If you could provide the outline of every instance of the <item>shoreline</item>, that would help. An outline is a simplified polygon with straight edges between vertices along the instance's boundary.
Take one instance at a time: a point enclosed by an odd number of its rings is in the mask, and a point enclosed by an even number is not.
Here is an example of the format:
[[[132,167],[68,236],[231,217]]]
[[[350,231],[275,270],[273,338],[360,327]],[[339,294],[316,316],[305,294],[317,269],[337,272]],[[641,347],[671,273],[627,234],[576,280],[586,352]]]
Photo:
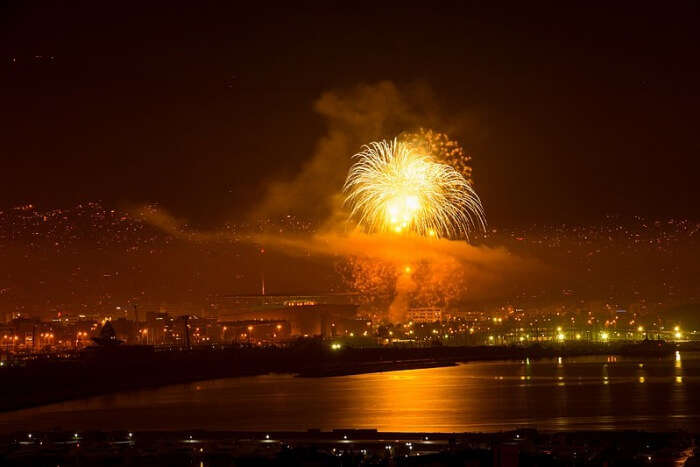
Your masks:
[[[581,458],[602,461],[595,464],[653,465],[684,465],[687,460],[698,461],[696,435],[687,432],[631,430],[599,431],[580,430],[551,432],[527,428],[488,433],[470,432],[401,432],[364,429],[341,428],[328,431],[313,429],[305,431],[209,431],[205,430],[171,431],[102,431],[82,433],[56,430],[48,432],[18,432],[0,436],[0,463],[15,465],[104,465],[146,464],[154,465],[305,465],[500,465],[502,459],[510,459],[509,465],[544,465],[576,464]],[[343,464],[338,463],[339,456],[345,456]]]
[[[643,346],[580,345],[512,347],[355,348],[345,348],[340,351],[332,351],[321,345],[311,345],[305,347],[284,349],[276,348],[262,349],[256,348],[200,349],[159,352],[146,348],[131,349],[127,348],[98,349],[75,360],[31,363],[24,367],[5,368],[0,371],[0,382],[6,390],[0,402],[0,413],[131,390],[139,390],[200,381],[280,373],[292,374],[302,378],[328,377],[453,366],[462,363],[477,361],[516,360],[584,356],[614,355],[647,358],[669,357],[676,347],[650,348]]]

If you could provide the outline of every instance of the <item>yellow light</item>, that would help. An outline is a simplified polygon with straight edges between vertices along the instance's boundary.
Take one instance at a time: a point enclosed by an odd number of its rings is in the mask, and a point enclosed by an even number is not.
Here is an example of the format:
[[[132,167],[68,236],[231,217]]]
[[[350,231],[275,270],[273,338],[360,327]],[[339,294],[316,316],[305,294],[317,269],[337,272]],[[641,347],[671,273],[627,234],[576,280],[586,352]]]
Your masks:
[[[608,338],[609,337],[607,332],[602,332],[601,335],[601,339],[603,340],[607,340]]]
[[[581,335],[580,333],[576,333],[575,338],[577,339],[575,340],[579,340],[581,339]]]
[[[565,335],[561,333],[560,332],[557,336],[557,338],[560,342],[561,341],[565,340]]]
[[[489,336],[489,340],[492,341],[494,340],[494,336]]]
[[[561,332],[562,329],[561,326],[557,326],[556,330],[558,331],[556,332]]]
[[[407,231],[423,236],[437,237],[466,235],[474,227],[485,227],[484,212],[480,200],[466,179],[453,167],[438,162],[430,155],[419,150],[408,143],[395,139],[391,141],[374,142],[364,147],[363,151],[355,155],[356,162],[351,168],[344,186],[345,202],[350,208],[351,218],[357,219],[361,227],[370,232],[393,232],[400,233]]]
[[[679,326],[675,326],[674,329],[674,331],[678,332],[679,330],[680,332],[680,328]]]
[[[676,332],[674,335],[676,339],[681,339],[682,335],[680,332]]]
[[[331,344],[331,349],[334,350],[339,350],[341,348],[341,344],[339,343],[335,343]]]
[[[410,274],[411,272],[411,268],[410,266],[406,266],[404,269],[404,270],[406,274]]]
[[[644,328],[643,326],[639,326],[637,329],[638,332],[644,332]]]

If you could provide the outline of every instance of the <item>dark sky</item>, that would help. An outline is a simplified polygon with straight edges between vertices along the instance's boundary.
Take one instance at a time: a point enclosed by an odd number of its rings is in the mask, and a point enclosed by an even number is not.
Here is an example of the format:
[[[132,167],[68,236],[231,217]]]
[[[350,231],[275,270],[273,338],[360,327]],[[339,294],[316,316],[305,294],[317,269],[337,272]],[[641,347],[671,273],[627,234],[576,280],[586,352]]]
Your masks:
[[[657,2],[649,8],[630,1],[614,7],[578,7],[499,9],[479,5],[435,8],[377,7],[357,3],[344,7],[247,10],[252,6],[223,2],[215,7],[192,1],[179,8],[174,1],[146,7],[135,2],[23,2],[0,6],[1,181],[0,196],[3,206],[30,201],[46,207],[97,199],[109,204],[159,202],[177,215],[206,223],[240,213],[262,196],[266,181],[294,176],[326,129],[311,105],[323,91],[389,79],[400,85],[420,81],[433,87],[446,114],[468,112],[479,119],[480,137],[464,143],[473,155],[475,179],[492,224],[593,219],[607,213],[695,217],[700,202],[698,116],[700,72],[700,19],[697,2]]]

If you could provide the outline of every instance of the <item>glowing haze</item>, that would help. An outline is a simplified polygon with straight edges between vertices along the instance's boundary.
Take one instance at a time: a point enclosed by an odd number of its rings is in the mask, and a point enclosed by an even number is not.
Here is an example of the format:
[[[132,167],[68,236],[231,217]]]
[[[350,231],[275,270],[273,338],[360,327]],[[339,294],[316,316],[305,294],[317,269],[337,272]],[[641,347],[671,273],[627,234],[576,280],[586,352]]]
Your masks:
[[[301,232],[253,229],[236,235],[236,241],[246,242],[300,261],[312,258],[320,265],[333,264],[337,281],[361,295],[364,310],[385,314],[391,322],[402,322],[411,307],[422,306],[452,307],[465,300],[486,299],[513,293],[525,271],[532,272],[535,266],[503,249],[472,245],[464,240],[472,233],[485,227],[484,207],[472,186],[471,158],[457,141],[447,135],[468,122],[454,116],[442,118],[431,93],[420,87],[400,88],[388,81],[323,94],[314,107],[328,123],[328,133],[319,140],[317,150],[296,176],[288,180],[272,182],[264,199],[251,212],[251,220],[293,214],[309,215],[319,221],[318,227]],[[187,232],[190,240],[217,241],[231,232]],[[146,218],[170,231],[179,230],[152,213]],[[347,229],[349,219],[356,228]],[[382,140],[390,135],[399,135],[392,139]],[[376,142],[361,146],[366,140]]]
[[[351,167],[344,186],[345,204],[350,208],[350,216],[361,228],[370,233],[383,232],[408,232],[423,236],[455,238],[467,237],[472,229],[485,227],[484,209],[478,196],[463,175],[451,166],[437,161],[433,156],[422,150],[420,146],[396,139],[390,141],[371,142],[353,157],[356,161]]]

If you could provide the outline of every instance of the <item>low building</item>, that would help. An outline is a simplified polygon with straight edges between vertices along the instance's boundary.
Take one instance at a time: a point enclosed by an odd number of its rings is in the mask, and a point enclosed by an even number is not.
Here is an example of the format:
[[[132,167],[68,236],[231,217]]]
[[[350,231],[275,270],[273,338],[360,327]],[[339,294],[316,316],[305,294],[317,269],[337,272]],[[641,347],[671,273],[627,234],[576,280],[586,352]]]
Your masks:
[[[419,323],[438,322],[442,320],[442,311],[440,308],[428,307],[423,308],[409,308],[407,315],[408,320],[414,322]]]

